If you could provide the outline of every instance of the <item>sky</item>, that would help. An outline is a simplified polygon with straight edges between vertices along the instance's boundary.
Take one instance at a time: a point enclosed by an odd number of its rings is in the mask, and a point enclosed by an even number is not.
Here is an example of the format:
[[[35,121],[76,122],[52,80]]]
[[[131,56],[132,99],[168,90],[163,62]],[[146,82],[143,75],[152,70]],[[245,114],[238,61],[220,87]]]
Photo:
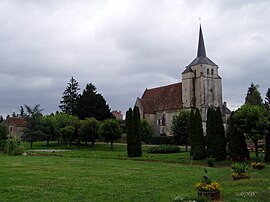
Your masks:
[[[137,97],[141,97],[145,89],[181,82],[181,73],[190,62],[196,57],[199,28],[201,22],[207,56],[219,66],[219,73],[222,78],[223,88],[223,100],[227,102],[229,108],[233,110],[242,105],[251,82],[258,85],[263,99],[270,84],[269,80],[270,72],[270,0],[264,0],[210,0],[73,0],[0,0],[0,116],[20,112],[20,106],[40,104],[44,114],[49,114],[58,110],[61,98],[66,87],[72,76],[79,82],[82,91],[88,83],[93,83],[106,100],[112,110],[120,110],[124,114],[129,107],[133,107]]]

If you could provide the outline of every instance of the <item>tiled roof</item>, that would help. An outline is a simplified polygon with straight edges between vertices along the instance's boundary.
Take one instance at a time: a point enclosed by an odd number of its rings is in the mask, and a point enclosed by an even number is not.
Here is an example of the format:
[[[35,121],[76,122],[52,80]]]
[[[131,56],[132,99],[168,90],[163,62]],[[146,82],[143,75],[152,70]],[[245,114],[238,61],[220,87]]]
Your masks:
[[[182,107],[182,83],[176,83],[171,85],[163,86],[151,89],[146,89],[143,94],[142,98],[140,99],[139,100],[142,106],[144,114],[153,114],[157,111],[167,110],[174,109],[181,109]]]
[[[9,125],[9,126],[13,125],[19,127],[23,127],[27,126],[27,123],[25,119],[21,117],[10,117],[5,121],[5,125]]]
[[[206,64],[210,65],[217,66],[216,64],[207,57],[197,57],[187,66],[193,66],[199,64]]]

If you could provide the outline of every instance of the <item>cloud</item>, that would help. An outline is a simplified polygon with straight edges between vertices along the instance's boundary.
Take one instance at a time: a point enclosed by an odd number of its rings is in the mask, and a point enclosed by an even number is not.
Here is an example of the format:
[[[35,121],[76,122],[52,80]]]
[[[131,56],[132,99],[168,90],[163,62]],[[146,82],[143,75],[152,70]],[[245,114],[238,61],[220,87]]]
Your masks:
[[[144,89],[181,81],[181,73],[184,69],[196,56],[197,46],[199,17],[201,19],[208,57],[219,65],[220,74],[223,79],[223,96],[230,106],[238,106],[243,102],[247,89],[251,82],[259,84],[263,96],[268,88],[269,62],[269,40],[270,2],[264,1],[203,1],[140,0],[136,1],[127,0],[77,1],[68,0],[24,1],[13,0],[0,2],[0,91],[1,95],[0,114],[6,114],[13,111],[18,112],[21,105],[25,104],[30,105],[40,103],[46,114],[59,110],[58,106],[63,92],[71,76],[75,76],[83,90],[87,82],[92,82],[106,99],[111,108],[124,111],[134,104],[137,97],[142,95]]]

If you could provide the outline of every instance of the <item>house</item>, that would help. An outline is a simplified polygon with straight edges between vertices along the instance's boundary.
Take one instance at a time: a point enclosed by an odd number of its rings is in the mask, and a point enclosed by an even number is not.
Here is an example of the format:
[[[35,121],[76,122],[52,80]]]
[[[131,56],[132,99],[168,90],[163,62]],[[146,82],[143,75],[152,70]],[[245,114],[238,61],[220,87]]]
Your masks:
[[[207,111],[208,107],[212,106],[221,108],[223,116],[224,125],[226,125],[227,120],[231,112],[227,107],[225,102],[222,101],[222,79],[219,75],[218,70],[219,67],[213,61],[207,57],[204,42],[202,30],[200,25],[199,32],[199,38],[196,58],[188,65],[187,65],[182,73],[182,82],[172,84],[145,90],[141,98],[137,98],[135,105],[139,108],[141,118],[148,120],[152,125],[157,136],[170,135],[170,129],[173,116],[181,110],[185,109],[190,110],[198,108],[201,113],[204,131],[206,127]]]
[[[27,124],[26,120],[22,117],[9,117],[4,121],[4,125],[8,128],[8,133],[11,135],[15,135],[19,136],[23,135],[24,131],[25,127],[26,129]]]

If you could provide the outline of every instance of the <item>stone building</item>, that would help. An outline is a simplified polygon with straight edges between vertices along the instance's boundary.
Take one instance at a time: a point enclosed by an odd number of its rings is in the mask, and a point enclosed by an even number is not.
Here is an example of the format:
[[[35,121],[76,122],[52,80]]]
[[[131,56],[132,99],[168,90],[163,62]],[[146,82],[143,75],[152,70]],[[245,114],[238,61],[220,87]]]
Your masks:
[[[173,116],[181,110],[186,109],[190,110],[197,108],[201,111],[204,130],[206,125],[207,112],[207,108],[211,106],[220,107],[223,114],[224,123],[225,125],[231,111],[227,108],[226,103],[222,101],[222,79],[219,75],[218,70],[219,67],[211,60],[207,57],[204,42],[202,30],[200,25],[199,32],[199,38],[196,58],[188,65],[187,65],[182,73],[182,82],[145,90],[141,98],[137,98],[135,105],[139,107],[141,118],[145,118],[153,125],[156,135],[170,135],[170,129]]]
[[[27,124],[26,120],[22,117],[9,117],[4,121],[4,125],[8,128],[8,131],[9,135],[17,135],[19,137],[23,135],[24,131],[26,128]]]

